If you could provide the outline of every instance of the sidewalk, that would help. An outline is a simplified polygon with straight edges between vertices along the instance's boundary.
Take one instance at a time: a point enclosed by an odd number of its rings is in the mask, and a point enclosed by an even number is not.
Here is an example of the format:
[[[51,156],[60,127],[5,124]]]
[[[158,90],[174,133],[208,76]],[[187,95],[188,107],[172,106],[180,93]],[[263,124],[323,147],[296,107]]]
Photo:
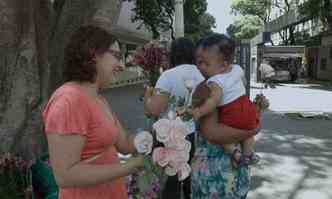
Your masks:
[[[321,112],[332,113],[332,90],[325,89],[314,84],[282,84],[278,85],[273,89],[269,88],[267,89],[263,89],[263,84],[259,83],[251,82],[251,97],[254,98],[258,94],[262,93],[269,99],[270,103],[270,110],[276,112]]]
[[[328,120],[294,120],[277,113],[268,112],[263,115],[263,129],[257,137],[257,141],[256,150],[262,158],[260,164],[252,168],[252,187],[247,199],[332,199],[332,122]]]

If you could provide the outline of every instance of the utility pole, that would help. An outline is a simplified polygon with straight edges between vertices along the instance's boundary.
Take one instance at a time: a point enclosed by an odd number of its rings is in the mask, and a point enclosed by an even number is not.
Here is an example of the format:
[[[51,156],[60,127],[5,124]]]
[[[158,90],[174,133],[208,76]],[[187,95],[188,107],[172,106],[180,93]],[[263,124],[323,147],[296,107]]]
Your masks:
[[[184,11],[183,7],[185,0],[175,0],[175,17],[174,24],[175,34],[175,38],[183,37],[184,35]]]

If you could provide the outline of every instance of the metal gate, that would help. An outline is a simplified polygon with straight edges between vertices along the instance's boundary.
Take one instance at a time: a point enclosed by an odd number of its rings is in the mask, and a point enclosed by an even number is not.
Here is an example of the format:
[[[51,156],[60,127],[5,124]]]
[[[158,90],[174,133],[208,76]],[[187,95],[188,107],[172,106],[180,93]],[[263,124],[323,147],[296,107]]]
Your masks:
[[[236,47],[235,58],[234,62],[237,64],[238,64],[243,68],[245,72],[246,81],[246,93],[249,98],[250,96],[250,86],[251,68],[250,70],[251,65],[250,63],[251,51],[250,40],[242,40],[242,41],[237,43]]]

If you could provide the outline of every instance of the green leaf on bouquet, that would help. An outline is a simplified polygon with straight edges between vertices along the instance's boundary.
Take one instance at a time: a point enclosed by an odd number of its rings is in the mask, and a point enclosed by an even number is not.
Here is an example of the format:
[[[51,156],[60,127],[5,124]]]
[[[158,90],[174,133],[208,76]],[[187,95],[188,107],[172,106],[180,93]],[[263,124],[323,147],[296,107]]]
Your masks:
[[[181,119],[185,122],[191,121],[193,118],[191,115],[186,113],[186,114],[183,115]]]

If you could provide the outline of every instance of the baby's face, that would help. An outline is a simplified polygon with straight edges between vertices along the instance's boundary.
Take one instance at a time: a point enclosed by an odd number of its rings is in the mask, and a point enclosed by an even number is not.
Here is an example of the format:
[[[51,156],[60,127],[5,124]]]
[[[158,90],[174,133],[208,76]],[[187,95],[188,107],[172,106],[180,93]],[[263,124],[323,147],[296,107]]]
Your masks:
[[[216,49],[212,48],[210,48],[206,49],[201,47],[197,49],[196,56],[197,66],[200,71],[204,77],[208,78],[219,73],[220,69],[224,66],[225,66],[225,62],[222,55],[220,55]]]

